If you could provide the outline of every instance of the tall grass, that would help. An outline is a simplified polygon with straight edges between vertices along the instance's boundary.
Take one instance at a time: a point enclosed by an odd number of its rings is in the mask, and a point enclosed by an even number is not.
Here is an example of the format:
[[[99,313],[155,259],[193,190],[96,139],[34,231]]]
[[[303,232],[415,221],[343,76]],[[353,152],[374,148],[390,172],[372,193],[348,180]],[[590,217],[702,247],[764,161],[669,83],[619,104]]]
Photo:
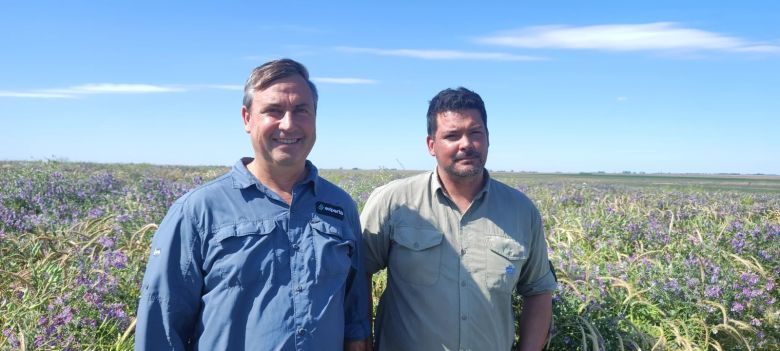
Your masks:
[[[550,258],[557,269],[559,288],[554,295],[554,325],[547,349],[553,350],[780,350],[780,311],[776,284],[780,271],[780,196],[777,192],[719,189],[710,182],[705,189],[679,180],[669,187],[645,186],[633,177],[630,182],[594,177],[583,183],[583,177],[495,174],[498,178],[530,195],[544,216]],[[224,167],[159,167],[143,165],[105,165],[48,162],[0,163],[0,350],[132,350],[136,305],[150,238],[169,205],[187,190],[228,170]],[[409,174],[387,170],[373,171],[322,171],[323,175],[347,190],[361,207],[374,187]],[[374,277],[375,303],[384,286],[384,275]],[[516,296],[516,313],[522,300]]]

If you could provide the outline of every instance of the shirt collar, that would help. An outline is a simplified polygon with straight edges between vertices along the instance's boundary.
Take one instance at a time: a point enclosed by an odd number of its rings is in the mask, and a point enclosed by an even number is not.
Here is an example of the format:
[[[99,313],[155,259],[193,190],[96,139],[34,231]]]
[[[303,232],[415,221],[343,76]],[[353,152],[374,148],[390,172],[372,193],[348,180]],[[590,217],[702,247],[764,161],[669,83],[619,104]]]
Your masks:
[[[439,176],[438,171],[438,167],[436,167],[433,172],[432,177],[430,184],[432,193],[436,193],[439,192],[443,195],[449,198],[445,188],[442,185]],[[483,169],[484,175],[483,181],[483,185],[480,191],[475,195],[474,202],[475,202],[484,196],[487,196],[491,179],[489,173],[487,169]]]
[[[247,169],[246,165],[254,159],[250,157],[244,157],[237,161],[232,168],[231,172],[231,176],[233,180],[233,188],[238,189],[244,189],[254,185],[261,191],[265,191],[267,188]],[[294,186],[306,185],[305,184],[311,183],[314,194],[317,195],[317,190],[320,179],[318,175],[318,169],[308,160],[306,160],[305,168],[306,170],[306,177]]]

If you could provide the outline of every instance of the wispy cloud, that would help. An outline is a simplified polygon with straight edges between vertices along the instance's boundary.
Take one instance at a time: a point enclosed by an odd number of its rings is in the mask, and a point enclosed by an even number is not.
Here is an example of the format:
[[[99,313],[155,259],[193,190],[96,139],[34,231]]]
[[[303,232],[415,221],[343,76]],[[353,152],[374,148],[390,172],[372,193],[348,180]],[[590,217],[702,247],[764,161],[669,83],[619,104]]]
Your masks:
[[[143,94],[174,93],[194,91],[211,90],[243,91],[244,85],[218,84],[165,85],[143,84],[127,84],[103,83],[78,85],[64,88],[57,88],[26,90],[0,90],[0,98],[27,98],[50,99],[79,98],[91,95],[126,94]],[[318,83],[327,84],[377,84],[378,81],[371,79],[344,77],[313,77],[312,80]]]
[[[478,43],[525,48],[586,49],[616,51],[690,51],[713,50],[736,52],[780,53],[780,46],[771,44],[751,42],[740,38],[692,28],[687,28],[671,22],[658,22],[643,24],[618,24],[575,27],[558,25],[530,27],[511,31],[501,32],[494,35],[477,38]]]
[[[317,83],[330,84],[343,84],[347,85],[366,84],[377,84],[378,82],[377,80],[360,78],[340,77],[312,77],[312,81]]]
[[[0,97],[23,98],[74,98],[75,96],[66,94],[48,93],[42,92],[38,92],[30,91],[32,92],[9,91],[0,91]]]
[[[181,87],[164,86],[147,84],[124,84],[100,83],[98,84],[87,84],[70,87],[63,89],[56,89],[42,90],[42,92],[47,92],[71,95],[102,94],[136,94],[157,93],[180,92],[188,90]]]
[[[414,49],[384,49],[370,48],[348,47],[336,47],[335,49],[343,52],[358,53],[363,53],[384,56],[391,56],[406,57],[430,60],[478,60],[501,61],[523,61],[544,60],[540,57],[513,54],[500,52],[472,52],[452,50],[436,50]]]
[[[173,93],[190,91],[200,89],[211,89],[234,90],[234,86],[226,85],[170,85],[136,84],[98,83],[92,83],[62,88],[55,88],[15,91],[0,91],[0,97],[25,98],[44,98],[48,99],[61,98],[77,98],[89,95],[108,94],[144,94]],[[238,87],[238,91],[244,88]]]

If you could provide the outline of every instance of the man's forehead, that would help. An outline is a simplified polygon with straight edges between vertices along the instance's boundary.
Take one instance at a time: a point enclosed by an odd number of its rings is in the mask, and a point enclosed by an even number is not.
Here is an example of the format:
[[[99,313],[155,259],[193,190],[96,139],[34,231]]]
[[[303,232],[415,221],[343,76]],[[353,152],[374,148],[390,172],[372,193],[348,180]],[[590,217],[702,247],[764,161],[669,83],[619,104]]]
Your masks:
[[[297,104],[313,104],[313,97],[312,92],[308,84],[302,77],[297,76],[293,76],[276,80],[264,89],[256,89],[253,99],[272,103],[288,102],[293,99]]]
[[[471,128],[480,126],[485,127],[479,111],[475,109],[466,109],[464,110],[449,110],[441,112],[437,114],[437,124],[444,129],[457,129],[464,126]]]

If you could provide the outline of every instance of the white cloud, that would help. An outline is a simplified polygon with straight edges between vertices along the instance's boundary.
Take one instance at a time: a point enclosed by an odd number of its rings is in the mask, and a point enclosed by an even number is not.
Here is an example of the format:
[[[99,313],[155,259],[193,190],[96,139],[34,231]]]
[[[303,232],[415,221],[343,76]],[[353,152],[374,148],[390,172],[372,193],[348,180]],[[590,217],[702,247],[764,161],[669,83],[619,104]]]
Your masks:
[[[431,60],[479,60],[502,61],[524,61],[541,60],[544,58],[522,55],[517,55],[500,52],[471,52],[451,50],[432,50],[410,49],[384,49],[368,48],[346,47],[337,47],[336,50],[354,53],[364,53],[385,56],[392,56],[407,57]]]
[[[127,84],[105,83],[91,83],[63,88],[57,88],[41,89],[22,91],[0,91],[0,97],[33,98],[76,98],[88,95],[105,94],[141,94],[164,93],[184,92],[192,90],[199,87],[210,89],[231,89],[226,85],[209,85],[173,86],[146,84]]]
[[[138,84],[92,83],[62,88],[40,89],[21,91],[16,91],[0,90],[0,98],[38,98],[42,99],[65,98],[78,98],[91,95],[104,94],[147,94],[184,92],[200,90],[214,90],[243,91],[244,85],[216,84],[170,85]],[[342,77],[315,77],[311,79],[317,83],[330,84],[376,84],[379,82],[371,79]]]
[[[312,81],[317,83],[330,84],[345,84],[349,85],[360,84],[377,84],[378,81],[371,79],[358,78],[342,77],[312,77]]]
[[[740,52],[780,53],[780,46],[774,45],[748,42],[739,38],[692,28],[686,28],[670,21],[644,24],[619,24],[576,27],[559,25],[530,27],[475,39],[480,43],[525,48],[587,49],[617,51],[667,51],[672,50],[685,51],[714,50]]]
[[[0,91],[0,97],[28,98],[73,98],[76,96],[65,94],[52,93],[36,92],[27,92],[5,91]]]
[[[628,100],[628,98],[624,96],[620,96],[616,98],[616,101],[620,102],[624,102],[624,101]]]
[[[151,93],[156,93],[179,92],[186,91],[186,89],[179,87],[174,87],[145,84],[124,84],[101,83],[97,84],[87,84],[61,89],[42,90],[42,92],[47,92],[73,95],[94,94],[128,94]]]

